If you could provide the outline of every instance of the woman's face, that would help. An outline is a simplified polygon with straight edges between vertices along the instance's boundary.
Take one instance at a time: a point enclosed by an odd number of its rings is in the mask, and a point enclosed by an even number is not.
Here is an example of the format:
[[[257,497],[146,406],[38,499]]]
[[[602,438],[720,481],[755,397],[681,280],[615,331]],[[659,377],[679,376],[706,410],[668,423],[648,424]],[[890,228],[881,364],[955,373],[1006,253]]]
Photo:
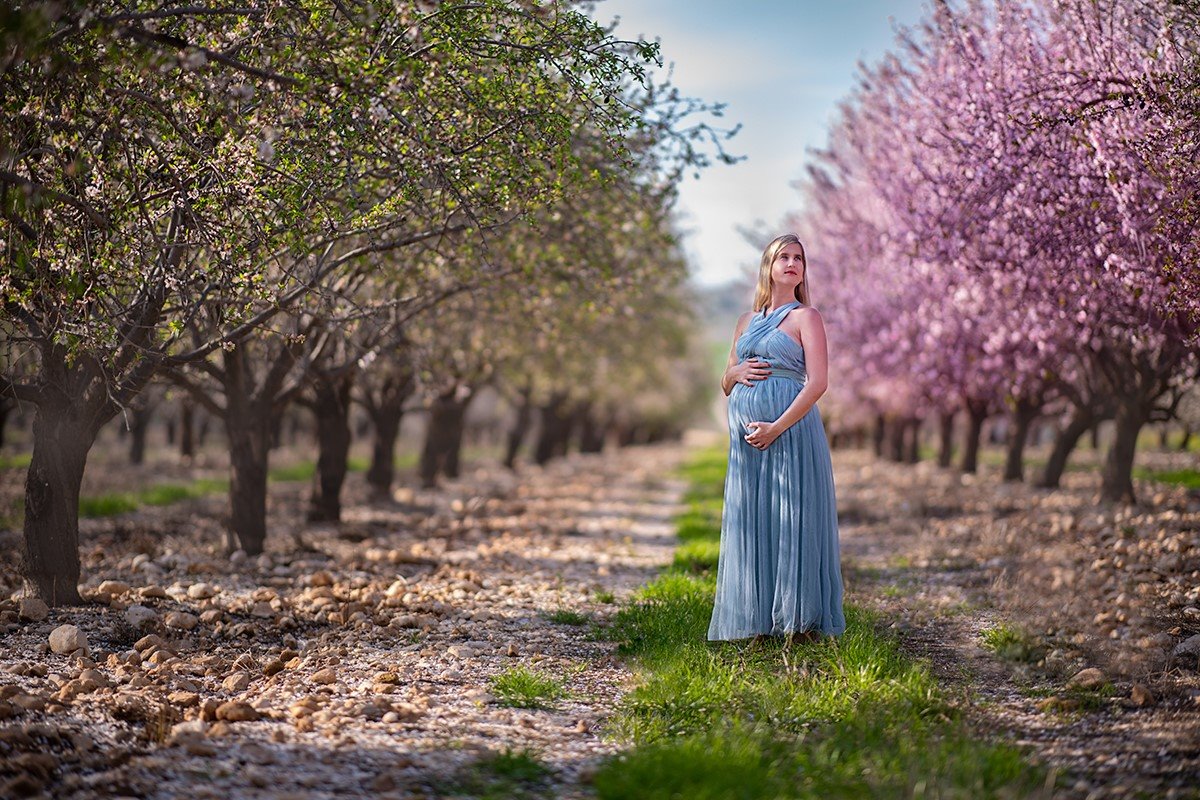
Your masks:
[[[779,250],[772,263],[771,270],[771,277],[776,285],[793,289],[804,280],[805,267],[801,245],[794,243],[789,243]]]

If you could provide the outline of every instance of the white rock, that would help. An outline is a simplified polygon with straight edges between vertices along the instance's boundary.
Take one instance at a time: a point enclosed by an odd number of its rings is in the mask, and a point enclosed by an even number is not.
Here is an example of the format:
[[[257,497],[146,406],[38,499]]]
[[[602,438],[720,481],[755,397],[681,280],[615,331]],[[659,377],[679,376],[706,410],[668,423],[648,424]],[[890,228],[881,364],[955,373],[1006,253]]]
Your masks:
[[[87,650],[88,643],[85,635],[77,626],[66,624],[56,628],[50,633],[49,642],[52,651],[58,653],[69,653],[81,649]]]
[[[158,616],[156,612],[149,608],[141,605],[131,605],[124,613],[125,620],[134,628],[139,628],[151,626],[158,622]]]

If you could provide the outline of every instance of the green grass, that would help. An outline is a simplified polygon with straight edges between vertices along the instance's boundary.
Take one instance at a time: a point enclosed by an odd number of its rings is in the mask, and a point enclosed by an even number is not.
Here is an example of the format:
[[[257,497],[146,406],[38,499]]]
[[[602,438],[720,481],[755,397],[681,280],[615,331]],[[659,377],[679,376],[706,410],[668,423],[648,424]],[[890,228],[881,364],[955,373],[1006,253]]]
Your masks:
[[[481,800],[509,800],[513,798],[527,798],[546,797],[549,790],[548,780],[553,771],[538,756],[534,751],[528,749],[518,750],[505,749],[491,753],[458,770],[450,780],[437,783],[438,797],[469,797]]]
[[[0,455],[0,470],[9,469],[22,469],[26,468],[30,465],[32,453],[18,453],[11,455]]]
[[[593,592],[593,598],[594,602],[604,604],[613,604],[616,600],[615,594],[609,590],[597,590]]]
[[[1045,656],[1046,648],[1033,635],[1019,626],[1002,622],[981,631],[980,638],[983,646],[1005,660],[1017,662],[1035,663]]]
[[[1200,489],[1200,470],[1194,469],[1162,470],[1151,470],[1144,467],[1135,466],[1133,470],[1133,477],[1160,482],[1179,485],[1189,489]]]
[[[1028,763],[1023,751],[1006,744],[981,741],[970,736],[957,708],[942,691],[926,665],[905,655],[880,618],[866,608],[846,604],[847,630],[840,638],[794,644],[775,637],[756,641],[708,643],[706,637],[715,587],[715,570],[697,544],[719,541],[724,454],[717,451],[702,453],[685,471],[694,484],[688,495],[689,510],[680,518],[680,549],[689,552],[624,605],[604,632],[641,670],[641,684],[626,695],[610,724],[610,732],[633,746],[604,764],[594,778],[599,798],[916,798],[1044,797],[1045,769]]]
[[[579,612],[570,609],[560,608],[543,614],[544,618],[554,623],[575,626],[582,626],[588,624],[590,620],[588,616]]]
[[[566,696],[566,689],[562,681],[552,676],[521,666],[509,669],[493,677],[491,681],[492,692],[501,705],[524,708],[547,708],[553,706],[554,702]]]

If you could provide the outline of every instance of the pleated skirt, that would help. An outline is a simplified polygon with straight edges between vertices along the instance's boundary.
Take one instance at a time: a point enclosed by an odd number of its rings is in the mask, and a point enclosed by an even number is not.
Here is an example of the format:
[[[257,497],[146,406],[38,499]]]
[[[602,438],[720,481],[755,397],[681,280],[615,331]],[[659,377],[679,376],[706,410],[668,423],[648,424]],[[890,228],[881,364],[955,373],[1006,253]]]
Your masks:
[[[715,603],[707,636],[708,640],[727,640],[810,631],[836,636],[845,631],[834,479],[828,443],[820,413],[816,406],[763,451],[744,441],[747,421],[773,421],[781,415],[803,387],[798,380],[774,376],[750,386],[736,384],[730,395],[728,410],[730,433],[729,460],[725,485]]]

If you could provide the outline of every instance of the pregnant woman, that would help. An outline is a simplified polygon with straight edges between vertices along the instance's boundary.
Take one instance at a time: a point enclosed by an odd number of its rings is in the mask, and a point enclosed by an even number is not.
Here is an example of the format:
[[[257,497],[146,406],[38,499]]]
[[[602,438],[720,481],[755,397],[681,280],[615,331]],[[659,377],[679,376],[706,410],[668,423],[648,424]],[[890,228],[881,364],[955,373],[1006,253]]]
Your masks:
[[[827,439],[816,402],[827,388],[827,351],[824,325],[820,313],[810,305],[804,248],[796,236],[788,233],[773,240],[763,253],[753,309],[740,317],[722,386],[727,395],[730,442],[720,543],[715,604],[707,636],[712,641],[775,635],[807,640],[839,635],[845,631],[834,481]]]

